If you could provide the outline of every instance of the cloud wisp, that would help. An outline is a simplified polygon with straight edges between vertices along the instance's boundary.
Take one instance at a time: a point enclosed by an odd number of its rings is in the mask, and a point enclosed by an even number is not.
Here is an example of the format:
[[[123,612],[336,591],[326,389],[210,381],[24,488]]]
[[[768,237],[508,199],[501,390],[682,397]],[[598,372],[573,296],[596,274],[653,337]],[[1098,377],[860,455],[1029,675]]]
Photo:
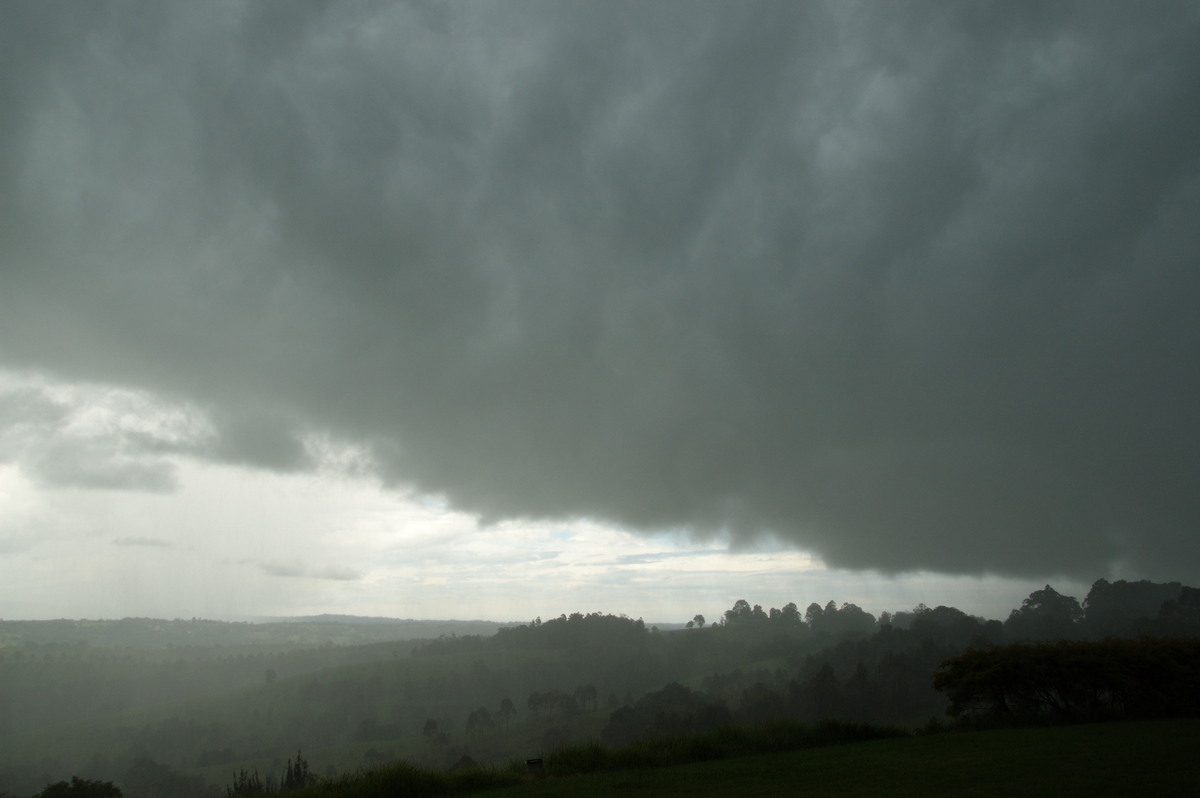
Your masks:
[[[168,5],[94,2],[85,13],[51,4],[22,5],[0,35],[9,62],[0,93],[0,366],[74,382],[120,385],[195,409],[210,434],[174,444],[174,454],[283,472],[314,470],[313,435],[346,444],[384,483],[435,495],[481,518],[598,518],[638,531],[685,530],[697,539],[782,540],[837,567],[902,572],[1104,575],[1117,565],[1157,575],[1194,579],[1200,558],[1200,389],[1196,212],[1200,200],[1200,13],[1194,3],[1120,4],[609,3]],[[171,491],[172,464],[123,434],[128,450],[65,435],[23,455],[23,466],[50,484]],[[0,413],[58,429],[62,410],[28,394],[0,405]]]

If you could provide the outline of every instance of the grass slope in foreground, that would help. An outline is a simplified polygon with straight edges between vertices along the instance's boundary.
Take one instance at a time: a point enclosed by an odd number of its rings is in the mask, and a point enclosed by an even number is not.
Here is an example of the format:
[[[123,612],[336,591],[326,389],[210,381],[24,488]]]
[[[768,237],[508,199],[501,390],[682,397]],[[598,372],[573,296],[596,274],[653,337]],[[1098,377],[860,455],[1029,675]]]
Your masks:
[[[1146,796],[1200,795],[1200,771],[1195,767],[1196,746],[1200,739],[1200,721],[1190,720],[947,733],[748,757],[651,770],[615,772],[540,782],[492,792],[490,796],[523,797],[627,795],[666,796],[880,796]]]
[[[668,767],[631,769],[553,778],[479,791],[469,789],[470,777],[443,781],[433,774],[407,786],[404,795],[474,794],[495,798],[585,798],[610,795],[711,797],[832,796],[1054,796],[1200,796],[1200,771],[1194,762],[1200,735],[1200,720],[1173,720],[948,733],[850,744],[773,754],[747,756]],[[296,795],[365,796],[390,794],[375,791],[384,783],[366,774],[336,786],[331,783]]]

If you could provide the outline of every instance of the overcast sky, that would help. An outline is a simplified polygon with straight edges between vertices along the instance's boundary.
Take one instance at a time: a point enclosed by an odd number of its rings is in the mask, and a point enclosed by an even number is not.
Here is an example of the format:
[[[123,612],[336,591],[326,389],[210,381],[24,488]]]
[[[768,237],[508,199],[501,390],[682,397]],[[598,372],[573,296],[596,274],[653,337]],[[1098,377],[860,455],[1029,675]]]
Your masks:
[[[1096,577],[1200,581],[1200,10],[1196,2],[504,2],[28,2],[7,4],[0,32],[0,614],[6,617],[343,613],[512,620],[594,609],[672,621],[750,603],[854,601],[874,612],[942,602],[998,617],[1047,580],[1081,598]]]

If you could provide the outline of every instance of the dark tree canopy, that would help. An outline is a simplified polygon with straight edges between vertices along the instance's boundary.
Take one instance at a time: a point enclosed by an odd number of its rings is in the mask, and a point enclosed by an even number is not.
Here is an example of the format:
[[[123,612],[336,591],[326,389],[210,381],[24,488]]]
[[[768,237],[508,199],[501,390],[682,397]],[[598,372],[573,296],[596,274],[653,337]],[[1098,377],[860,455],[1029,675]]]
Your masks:
[[[33,798],[122,798],[122,792],[113,782],[84,779],[77,777],[72,777],[69,783],[64,781],[48,785]]]
[[[1092,586],[1082,605],[1085,613],[1085,625],[1089,635],[1095,637],[1133,634],[1137,632],[1137,625],[1140,620],[1153,618],[1157,616],[1164,603],[1178,600],[1183,587],[1179,582],[1156,583],[1145,580],[1134,582],[1119,580],[1113,583],[1100,578]]]
[[[1084,612],[1076,598],[1060,594],[1047,584],[1042,590],[1034,591],[1023,602],[1021,607],[1013,610],[1005,623],[1005,628],[1010,640],[1039,640],[1074,639],[1079,635]]]

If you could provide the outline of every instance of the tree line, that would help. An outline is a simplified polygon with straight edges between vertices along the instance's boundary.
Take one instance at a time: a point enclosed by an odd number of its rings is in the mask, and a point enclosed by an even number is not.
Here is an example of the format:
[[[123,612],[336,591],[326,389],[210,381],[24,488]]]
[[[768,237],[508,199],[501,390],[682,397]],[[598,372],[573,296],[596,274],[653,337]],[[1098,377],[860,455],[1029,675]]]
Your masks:
[[[88,761],[65,760],[59,750],[15,763],[0,756],[0,790],[51,782],[65,772],[119,782],[131,798],[154,795],[139,785],[175,781],[174,796],[200,795],[182,780],[187,769],[279,757],[299,746],[314,753],[358,743],[371,745],[359,763],[337,762],[341,768],[365,765],[402,753],[432,765],[449,764],[468,754],[482,760],[481,751],[522,755],[535,739],[543,751],[600,732],[605,739],[621,740],[724,723],[758,723],[780,717],[813,722],[829,719],[914,726],[945,715],[955,698],[932,683],[940,664],[967,651],[1052,640],[1085,641],[1116,635],[1200,635],[1200,592],[1178,584],[1098,580],[1082,602],[1047,587],[1034,591],[1003,620],[977,618],[953,607],[924,605],[874,616],[852,603],[825,602],[767,608],[739,599],[713,623],[693,616],[691,627],[664,633],[638,619],[600,613],[574,613],[507,627],[490,637],[450,635],[418,644],[388,644],[208,661],[230,675],[228,698],[148,716],[140,725],[115,720]],[[123,687],[106,695],[111,712],[129,707],[121,693],[141,678],[146,692],[133,702],[150,707],[159,695],[200,695],[221,685],[210,675],[179,692],[164,689],[172,680],[203,671],[203,661],[130,662],[130,673],[120,673],[120,657],[93,662],[62,649],[49,659],[24,648],[0,652],[0,683],[0,709],[58,699],[37,694],[63,684],[62,696],[77,696],[78,717],[103,717],[105,690],[85,696],[85,684]]]

